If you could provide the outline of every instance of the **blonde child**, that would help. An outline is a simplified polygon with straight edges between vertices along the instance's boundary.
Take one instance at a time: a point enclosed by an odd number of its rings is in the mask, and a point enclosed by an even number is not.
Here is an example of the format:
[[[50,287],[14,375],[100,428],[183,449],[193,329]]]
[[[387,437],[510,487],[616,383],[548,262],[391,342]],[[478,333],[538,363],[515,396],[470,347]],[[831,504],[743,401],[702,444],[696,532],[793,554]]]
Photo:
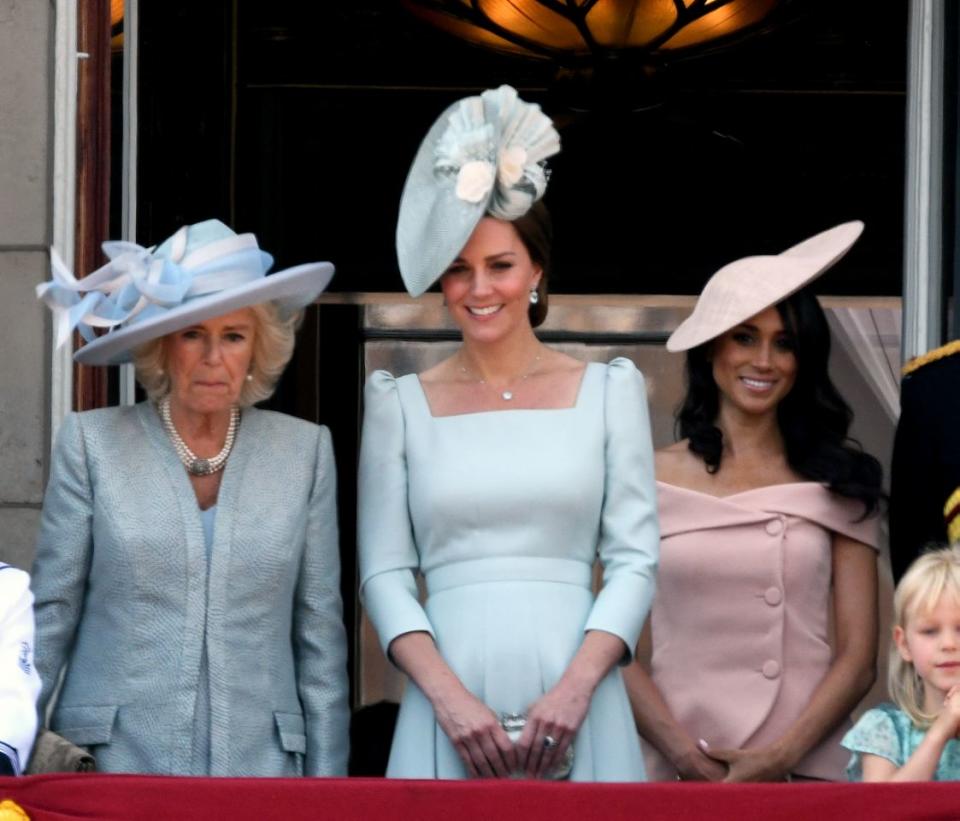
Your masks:
[[[960,780],[960,744],[956,738],[960,729],[960,546],[926,553],[915,561],[900,581],[894,596],[894,625],[890,655],[888,687],[895,704],[884,703],[866,712],[841,743],[854,754],[846,771],[850,780],[869,782],[892,781]]]

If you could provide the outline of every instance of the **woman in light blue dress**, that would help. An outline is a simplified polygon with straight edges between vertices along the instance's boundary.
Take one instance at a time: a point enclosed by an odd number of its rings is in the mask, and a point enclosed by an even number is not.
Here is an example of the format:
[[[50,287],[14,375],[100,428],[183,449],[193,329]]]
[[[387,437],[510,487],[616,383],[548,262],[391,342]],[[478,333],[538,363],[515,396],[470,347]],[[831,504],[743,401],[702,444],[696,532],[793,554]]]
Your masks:
[[[395,377],[380,370],[366,385],[360,472],[359,536],[362,598],[387,654],[410,678],[402,703],[387,773],[391,777],[452,778],[514,775],[613,781],[643,780],[642,759],[618,665],[630,660],[653,594],[658,541],[649,428],[643,379],[629,360],[587,365],[542,345],[532,331],[545,315],[550,224],[539,198],[546,180],[541,161],[559,150],[559,137],[538,107],[521,102],[508,86],[456,103],[438,120],[422,145],[406,183],[398,228],[398,255],[407,289],[417,297],[439,278],[448,309],[463,333],[463,345],[453,356],[423,373]],[[603,588],[594,597],[591,571],[598,554],[603,567]],[[426,578],[427,601],[421,606],[414,578],[418,571]]]

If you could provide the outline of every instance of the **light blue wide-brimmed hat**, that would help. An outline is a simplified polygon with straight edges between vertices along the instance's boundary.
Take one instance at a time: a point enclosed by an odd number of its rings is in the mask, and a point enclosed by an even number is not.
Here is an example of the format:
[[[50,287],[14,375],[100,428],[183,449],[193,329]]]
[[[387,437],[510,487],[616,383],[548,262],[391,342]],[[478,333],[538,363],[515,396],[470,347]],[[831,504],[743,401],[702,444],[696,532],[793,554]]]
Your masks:
[[[254,234],[238,234],[216,219],[183,227],[153,250],[131,242],[115,241],[102,243],[110,262],[78,281],[51,248],[52,279],[37,286],[37,295],[54,313],[56,346],[66,345],[77,328],[87,343],[73,355],[78,363],[93,365],[111,365],[130,361],[133,349],[144,343],[202,321],[259,303],[273,302],[286,317],[313,302],[327,286],[335,270],[330,262],[312,262],[267,275],[274,258],[259,248]],[[97,337],[94,329],[108,329],[106,333]]]
[[[422,142],[410,170],[401,199],[396,238],[399,266],[407,291],[415,297],[424,293],[446,270],[466,244],[477,224],[487,215],[510,221],[522,217],[545,192],[548,174],[543,161],[560,151],[560,138],[552,122],[537,105],[523,102],[512,87],[506,85],[454,103],[438,118]]]

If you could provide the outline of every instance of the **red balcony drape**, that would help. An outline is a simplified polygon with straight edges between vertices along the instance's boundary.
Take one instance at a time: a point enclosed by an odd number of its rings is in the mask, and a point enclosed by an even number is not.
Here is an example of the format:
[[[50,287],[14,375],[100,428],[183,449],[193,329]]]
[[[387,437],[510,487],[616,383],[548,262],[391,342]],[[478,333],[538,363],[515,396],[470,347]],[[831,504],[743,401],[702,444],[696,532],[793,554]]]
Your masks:
[[[13,800],[33,821],[174,819],[178,821],[292,819],[443,821],[589,821],[596,819],[670,819],[674,821],[760,818],[768,821],[833,820],[903,821],[960,818],[960,784],[867,785],[821,784],[716,785],[696,784],[549,784],[537,782],[437,782],[372,779],[219,779],[116,775],[57,775],[0,779],[0,801]]]

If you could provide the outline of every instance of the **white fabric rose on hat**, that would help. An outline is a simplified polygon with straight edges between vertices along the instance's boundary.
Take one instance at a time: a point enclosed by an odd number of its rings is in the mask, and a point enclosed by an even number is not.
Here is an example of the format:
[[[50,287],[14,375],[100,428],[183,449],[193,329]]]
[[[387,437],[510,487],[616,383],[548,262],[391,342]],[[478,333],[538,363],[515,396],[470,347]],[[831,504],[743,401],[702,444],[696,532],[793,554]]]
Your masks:
[[[521,146],[515,145],[500,149],[498,160],[498,171],[497,175],[499,184],[505,189],[509,189],[522,179],[528,156],[526,149]]]
[[[470,203],[478,203],[484,201],[489,195],[493,187],[496,177],[493,165],[487,161],[473,160],[462,165],[457,175],[455,193],[458,198]]]

